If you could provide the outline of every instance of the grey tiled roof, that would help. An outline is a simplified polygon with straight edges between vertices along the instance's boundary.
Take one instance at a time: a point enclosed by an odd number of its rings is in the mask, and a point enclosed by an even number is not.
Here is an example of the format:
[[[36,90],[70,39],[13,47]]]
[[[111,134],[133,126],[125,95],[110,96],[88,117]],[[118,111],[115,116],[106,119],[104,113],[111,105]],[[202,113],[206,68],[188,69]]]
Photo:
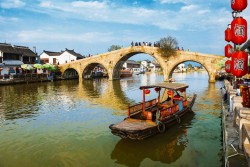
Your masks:
[[[126,63],[129,64],[141,64],[133,60],[127,60]]]
[[[4,53],[17,54],[30,57],[37,57],[37,55],[31,50],[29,48],[25,46],[20,46],[14,45],[14,47],[10,44],[4,43],[0,43],[0,51]]]
[[[56,52],[48,51],[44,50],[43,52],[50,56],[59,56],[63,53],[61,52]]]
[[[4,43],[0,43],[0,51],[4,53],[20,54],[22,53],[20,52],[13,47],[12,46],[11,44]]]
[[[73,50],[70,50],[66,48],[66,50],[64,50],[71,54],[77,57],[78,58],[82,58],[84,57],[80,54],[75,52],[73,48]]]
[[[23,56],[33,57],[37,57],[39,55],[36,54],[31,50],[27,47],[23,46],[20,46],[14,45],[14,48],[20,52],[20,54],[21,52]]]

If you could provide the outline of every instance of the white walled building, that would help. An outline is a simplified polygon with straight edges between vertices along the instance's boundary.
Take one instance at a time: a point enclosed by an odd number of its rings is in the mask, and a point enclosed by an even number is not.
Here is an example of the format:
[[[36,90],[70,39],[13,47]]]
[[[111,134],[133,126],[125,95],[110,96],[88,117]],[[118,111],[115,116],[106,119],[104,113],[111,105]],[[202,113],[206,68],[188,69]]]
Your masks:
[[[62,64],[70,62],[81,59],[84,57],[78,53],[77,54],[74,50],[70,50],[66,48],[65,51],[57,52],[45,51],[45,49],[41,55],[40,54],[40,59],[43,63],[58,64]]]
[[[157,63],[151,63],[150,62],[149,67],[151,70],[152,71],[160,71],[161,69],[160,65]]]
[[[182,63],[178,65],[178,69],[182,72],[186,72],[188,70],[185,68],[185,64],[183,63]]]
[[[141,62],[141,64],[144,72],[145,71],[147,70],[148,71],[160,71],[161,69],[161,68],[158,62],[155,60],[152,62],[148,60],[145,60]]]

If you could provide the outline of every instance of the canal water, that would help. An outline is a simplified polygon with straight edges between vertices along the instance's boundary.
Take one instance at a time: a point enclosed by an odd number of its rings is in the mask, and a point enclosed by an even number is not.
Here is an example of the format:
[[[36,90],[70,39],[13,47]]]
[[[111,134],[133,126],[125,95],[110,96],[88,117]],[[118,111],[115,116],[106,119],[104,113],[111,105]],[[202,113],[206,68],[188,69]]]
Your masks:
[[[80,81],[75,80],[5,86],[0,87],[0,167],[21,167],[25,166],[36,167],[80,167],[127,166],[131,167],[148,166],[176,166],[195,167],[193,166],[211,167],[222,166],[221,106],[221,98],[219,89],[222,85],[222,83],[209,84],[207,72],[195,72],[191,73],[174,73],[173,76],[176,81],[189,84],[188,95],[195,93],[198,95],[193,108],[194,113],[189,115],[179,124],[168,129],[165,134],[160,134],[142,141],[125,140],[111,134],[109,125],[123,120],[127,113],[127,106],[141,101],[142,97],[139,88],[140,85],[152,84],[163,81],[163,75],[154,73],[139,75],[111,82],[105,79],[90,81]],[[153,98],[155,94],[151,94],[146,98]]]

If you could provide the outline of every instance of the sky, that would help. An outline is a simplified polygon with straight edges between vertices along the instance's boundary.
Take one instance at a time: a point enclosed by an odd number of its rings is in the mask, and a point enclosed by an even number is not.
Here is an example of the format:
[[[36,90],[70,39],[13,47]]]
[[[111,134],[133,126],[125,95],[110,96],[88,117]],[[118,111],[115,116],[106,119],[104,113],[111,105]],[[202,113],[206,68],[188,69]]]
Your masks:
[[[8,43],[15,45],[27,46],[31,48],[36,47],[37,54],[41,54],[43,50],[52,51],[60,51],[66,48],[71,49],[83,55],[105,53],[111,45],[118,45],[124,47],[130,46],[131,42],[153,42],[158,41],[162,38],[169,36],[176,38],[179,46],[187,50],[204,53],[220,55],[224,55],[224,48],[226,44],[224,32],[228,25],[232,20],[231,0],[93,0],[14,0],[0,0],[0,43]],[[247,20],[250,20],[250,6],[240,14]]]

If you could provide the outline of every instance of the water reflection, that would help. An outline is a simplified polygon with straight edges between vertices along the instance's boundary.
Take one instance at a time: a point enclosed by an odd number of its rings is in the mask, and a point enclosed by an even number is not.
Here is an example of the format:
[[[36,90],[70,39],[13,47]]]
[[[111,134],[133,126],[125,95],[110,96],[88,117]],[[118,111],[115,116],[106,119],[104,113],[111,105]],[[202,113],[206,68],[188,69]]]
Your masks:
[[[102,106],[106,108],[111,108],[119,111],[123,110],[127,110],[128,105],[136,102],[133,100],[128,98],[122,89],[120,81],[109,81],[101,79],[99,80],[84,80],[80,83],[76,80],[48,83],[27,84],[6,86],[1,88],[0,95],[0,118],[8,120],[23,118],[29,118],[33,117],[42,112],[54,112],[58,110],[62,110],[69,111],[73,110],[77,108],[76,103],[77,101],[82,100],[93,105],[97,105]],[[58,103],[62,104],[58,109]]]
[[[91,101],[92,104],[97,104],[102,106],[111,108],[115,110],[125,110],[130,103],[133,103],[133,100],[130,100],[126,95],[122,89],[121,84],[119,80],[115,81],[109,81],[101,79],[99,79],[94,81],[88,80],[83,80],[81,85],[80,83],[79,85],[79,89],[78,94],[79,98],[83,98],[86,100]]]
[[[174,162],[181,157],[182,153],[185,149],[188,143],[187,133],[187,129],[191,127],[195,114],[193,112],[187,114],[180,125],[173,126],[165,132],[167,133],[157,135],[148,139],[140,141],[121,139],[116,145],[114,149],[111,154],[111,159],[116,160],[115,163],[122,164],[128,166],[134,166],[138,167],[144,159],[148,158],[154,161],[159,161],[165,164],[169,164]]]

